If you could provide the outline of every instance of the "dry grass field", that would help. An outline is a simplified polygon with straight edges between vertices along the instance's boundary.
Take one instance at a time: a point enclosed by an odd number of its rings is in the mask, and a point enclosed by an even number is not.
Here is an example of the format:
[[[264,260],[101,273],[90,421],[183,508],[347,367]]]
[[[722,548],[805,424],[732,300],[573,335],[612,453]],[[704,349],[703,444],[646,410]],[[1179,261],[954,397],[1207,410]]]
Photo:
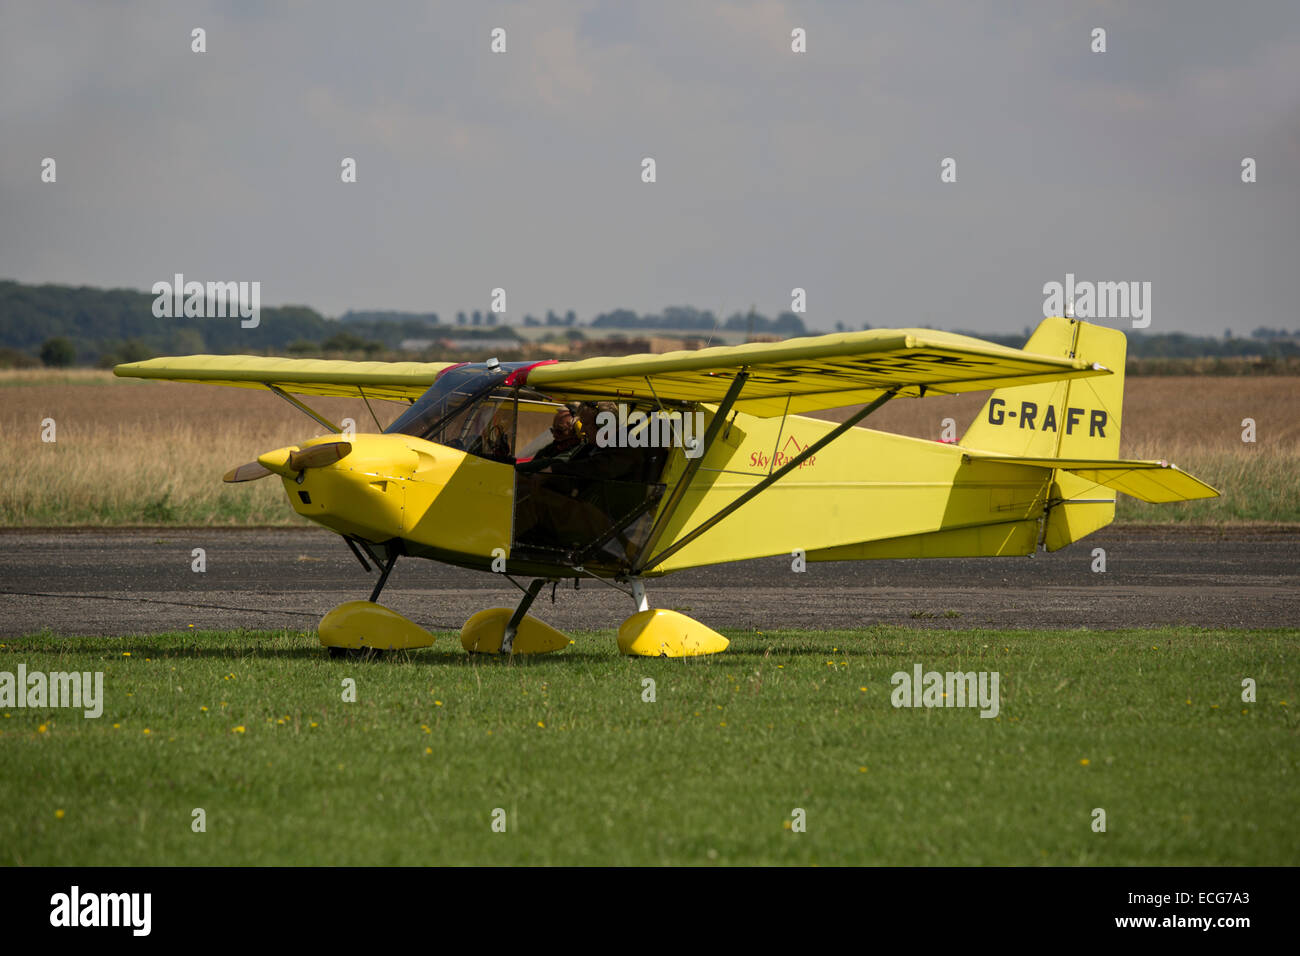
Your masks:
[[[224,485],[223,472],[264,452],[323,432],[317,425],[273,395],[260,390],[123,380],[98,370],[45,371],[0,371],[0,466],[6,479],[0,487],[0,526],[204,524],[296,524],[277,481]],[[1118,520],[1133,522],[1300,522],[1297,474],[1300,470],[1300,378],[1277,376],[1239,377],[1158,377],[1127,379],[1121,454],[1128,457],[1169,459],[1224,491],[1221,499],[1170,505],[1149,505],[1121,496]],[[985,401],[982,394],[891,402],[867,421],[873,428],[937,440],[945,417],[955,419],[959,436]],[[319,399],[312,403],[336,421],[351,416],[361,432],[375,427],[365,404],[353,400]],[[393,403],[373,402],[380,421],[386,426],[401,409]],[[1252,445],[1241,441],[1243,418],[1256,420],[1259,439]],[[42,420],[54,419],[56,442],[42,442]]]

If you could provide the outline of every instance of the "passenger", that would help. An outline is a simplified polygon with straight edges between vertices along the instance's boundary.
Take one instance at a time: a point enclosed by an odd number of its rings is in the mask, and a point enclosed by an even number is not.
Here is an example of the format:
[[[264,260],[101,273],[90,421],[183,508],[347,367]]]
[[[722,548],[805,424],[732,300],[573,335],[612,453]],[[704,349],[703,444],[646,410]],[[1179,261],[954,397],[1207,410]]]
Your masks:
[[[599,445],[597,418],[602,413],[618,414],[613,402],[591,403],[570,403],[557,410],[551,431],[554,439],[530,461],[516,466],[521,475],[516,494],[515,525],[516,541],[544,546],[575,548],[589,544],[604,535],[619,517],[631,513],[644,497],[644,475],[649,459],[646,449]]]
[[[607,401],[594,404],[584,402],[584,413],[590,415],[590,422],[587,431],[592,448],[591,453],[581,459],[571,473],[606,481],[639,481],[643,477],[647,455],[644,449],[626,447],[615,444],[602,446],[595,440],[599,430],[597,424],[598,416],[607,414],[617,419],[617,406],[612,402]]]

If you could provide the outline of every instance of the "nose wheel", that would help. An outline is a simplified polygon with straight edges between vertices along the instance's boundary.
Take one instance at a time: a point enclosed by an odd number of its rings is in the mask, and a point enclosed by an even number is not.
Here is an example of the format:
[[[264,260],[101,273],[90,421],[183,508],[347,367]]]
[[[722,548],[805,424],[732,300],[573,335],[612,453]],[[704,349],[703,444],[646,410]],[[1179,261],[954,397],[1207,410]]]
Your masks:
[[[368,601],[345,602],[327,613],[318,626],[319,637],[332,659],[369,660],[379,658],[387,651],[426,647],[434,644],[434,636],[428,631],[394,611],[376,603],[401,552],[400,541],[385,545],[385,560],[379,577]],[[352,540],[347,540],[365,569],[371,569]]]

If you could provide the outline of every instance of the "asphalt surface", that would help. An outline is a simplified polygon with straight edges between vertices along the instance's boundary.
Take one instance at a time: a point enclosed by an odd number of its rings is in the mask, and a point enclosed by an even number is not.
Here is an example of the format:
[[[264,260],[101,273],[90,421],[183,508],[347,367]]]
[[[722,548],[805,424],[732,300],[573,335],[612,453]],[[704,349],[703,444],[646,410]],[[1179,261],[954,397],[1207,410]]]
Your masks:
[[[715,628],[848,628],[879,624],[950,628],[1115,628],[1175,625],[1253,627],[1300,626],[1300,532],[1107,529],[1056,553],[1025,557],[809,564],[805,573],[794,573],[789,558],[773,558],[676,573],[648,584],[651,606],[677,609]],[[376,574],[366,574],[341,539],[324,530],[0,530],[0,636],[50,632],[66,635],[131,635],[195,629],[313,629],[320,617],[339,602],[367,598]],[[433,630],[456,630],[476,610],[516,604],[520,593],[500,575],[468,571],[404,557],[392,574],[380,602]],[[613,629],[634,610],[629,597],[595,581],[560,586],[552,605],[548,588],[533,606],[533,614],[561,629]],[[1106,549],[1106,572],[1092,572],[1093,548]],[[195,547],[206,551],[206,572],[191,570]]]

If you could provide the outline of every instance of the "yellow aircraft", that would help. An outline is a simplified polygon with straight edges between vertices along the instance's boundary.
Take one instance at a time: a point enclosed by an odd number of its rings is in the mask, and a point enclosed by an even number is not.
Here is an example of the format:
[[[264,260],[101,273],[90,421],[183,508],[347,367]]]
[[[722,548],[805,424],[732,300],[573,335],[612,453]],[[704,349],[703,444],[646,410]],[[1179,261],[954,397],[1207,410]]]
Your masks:
[[[1019,555],[1056,550],[1112,522],[1117,491],[1154,503],[1211,497],[1219,492],[1165,461],[1118,460],[1126,345],[1124,333],[1063,317],[1044,319],[1022,350],[926,329],[876,330],[663,354],[525,363],[392,363],[196,355],[118,365],[116,375],[269,389],[307,413],[330,433],[261,455],[224,476],[233,483],[277,474],[295,512],[341,535],[369,573],[371,561],[381,572],[368,601],[344,602],[320,621],[319,638],[334,656],[430,645],[435,637],[419,625],[376,603],[398,556],[409,555],[506,575],[524,594],[517,607],[481,610],[461,630],[468,651],[528,655],[555,651],[571,642],[527,612],[544,584],[570,578],[594,579],[629,594],[638,609],[619,627],[618,647],[632,655],[685,656],[724,651],[727,639],[681,613],[649,607],[644,582],[661,574],[707,565],[802,551],[808,561]],[[992,395],[958,444],[939,443],[854,427],[888,400],[991,389]],[[410,404],[381,434],[346,434],[294,395],[349,396]],[[802,416],[800,412],[861,405],[840,424]]]

